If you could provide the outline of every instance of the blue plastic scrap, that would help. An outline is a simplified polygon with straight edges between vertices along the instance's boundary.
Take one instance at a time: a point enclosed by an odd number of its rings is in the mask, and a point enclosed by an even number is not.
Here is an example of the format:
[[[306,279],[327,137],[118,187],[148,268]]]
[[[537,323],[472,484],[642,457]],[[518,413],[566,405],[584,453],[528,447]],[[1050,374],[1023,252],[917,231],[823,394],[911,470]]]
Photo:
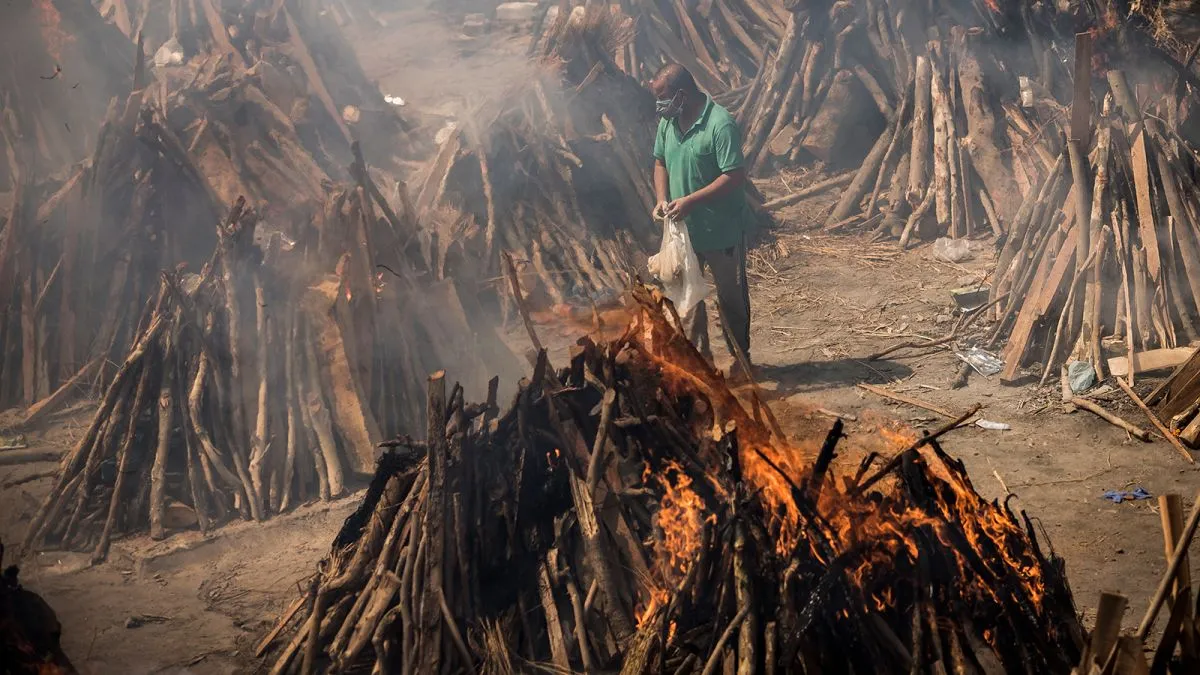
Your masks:
[[[1142,487],[1138,486],[1132,491],[1125,491],[1107,490],[1102,495],[1103,498],[1118,504],[1124,501],[1128,501],[1149,499],[1152,495]]]

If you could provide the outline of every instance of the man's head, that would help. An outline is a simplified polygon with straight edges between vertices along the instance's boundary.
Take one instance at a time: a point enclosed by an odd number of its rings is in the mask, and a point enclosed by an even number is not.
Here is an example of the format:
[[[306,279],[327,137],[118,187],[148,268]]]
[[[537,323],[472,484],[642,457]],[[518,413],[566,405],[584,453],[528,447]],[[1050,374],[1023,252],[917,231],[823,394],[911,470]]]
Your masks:
[[[694,108],[704,99],[690,72],[679,64],[668,64],[659,70],[650,82],[650,88],[656,99],[656,108],[659,115],[670,118],[676,117],[685,110]]]

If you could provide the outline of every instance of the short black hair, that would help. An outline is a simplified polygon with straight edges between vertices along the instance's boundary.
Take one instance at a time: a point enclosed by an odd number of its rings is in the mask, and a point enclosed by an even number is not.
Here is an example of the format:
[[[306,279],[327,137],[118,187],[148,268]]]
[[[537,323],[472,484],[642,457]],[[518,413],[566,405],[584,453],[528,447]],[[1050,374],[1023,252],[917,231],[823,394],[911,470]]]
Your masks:
[[[651,81],[660,82],[671,92],[682,90],[686,93],[698,93],[699,89],[692,74],[685,68],[679,64],[669,63],[658,70]]]

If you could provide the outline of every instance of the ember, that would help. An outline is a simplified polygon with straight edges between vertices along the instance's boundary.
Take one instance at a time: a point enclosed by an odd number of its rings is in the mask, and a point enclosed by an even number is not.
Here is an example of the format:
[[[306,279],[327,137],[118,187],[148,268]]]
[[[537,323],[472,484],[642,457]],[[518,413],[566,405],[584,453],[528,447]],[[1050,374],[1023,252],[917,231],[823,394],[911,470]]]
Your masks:
[[[1066,673],[1078,661],[1082,635],[1060,560],[1042,551],[1027,517],[977,495],[961,464],[944,453],[933,435],[912,440],[897,457],[894,483],[870,475],[869,458],[853,476],[831,466],[838,452],[852,452],[839,421],[819,448],[797,447],[754,418],[675,326],[669,302],[641,286],[630,293],[636,317],[619,339],[598,344],[583,338],[568,368],[553,372],[544,351],[507,412],[501,414],[493,397],[484,405],[466,404],[461,386],[447,394],[443,374],[429,380],[429,441],[397,439],[381,460],[364,506],[347,521],[309,588],[259,648],[262,653],[279,640],[273,672],[374,665],[378,672],[434,672],[446,668],[510,673],[547,660],[560,670],[616,669],[624,673],[713,671],[719,665],[793,672],[901,673],[935,671]],[[562,463],[530,462],[555,448],[564,448]]]

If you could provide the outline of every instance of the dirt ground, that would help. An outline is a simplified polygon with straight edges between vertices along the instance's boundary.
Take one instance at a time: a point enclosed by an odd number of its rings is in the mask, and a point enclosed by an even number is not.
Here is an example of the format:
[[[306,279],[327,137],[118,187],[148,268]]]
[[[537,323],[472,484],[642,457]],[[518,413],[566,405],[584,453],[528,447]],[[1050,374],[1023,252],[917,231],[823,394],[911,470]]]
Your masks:
[[[1137,621],[1165,566],[1156,503],[1152,500],[1114,504],[1101,498],[1103,491],[1141,486],[1152,494],[1183,493],[1187,509],[1200,483],[1196,469],[1182,461],[1165,442],[1141,443],[1085,412],[1063,413],[1054,388],[1011,387],[974,375],[965,389],[948,388],[960,362],[949,349],[901,352],[881,361],[867,361],[867,354],[908,339],[945,336],[952,324],[950,291],[986,275],[991,242],[982,242],[975,259],[955,266],[933,260],[928,245],[901,254],[893,244],[872,245],[857,236],[825,237],[805,229],[837,196],[831,193],[785,211],[771,241],[751,253],[754,358],[777,415],[789,433],[811,435],[831,422],[817,407],[854,417],[849,434],[868,434],[884,419],[898,419],[917,427],[938,426],[944,419],[923,409],[892,404],[855,386],[860,383],[880,384],[956,412],[981,402],[986,419],[1010,424],[1010,432],[967,427],[948,436],[944,448],[965,461],[977,489],[987,497],[1002,498],[1010,490],[1065,559],[1079,609],[1089,624],[1100,590],[1118,590],[1132,599],[1126,626]],[[329,504],[311,504],[265,524],[235,523],[207,537],[187,532],[156,543],[143,536],[116,542],[108,564],[87,568],[84,555],[47,552],[22,562],[22,580],[54,606],[64,627],[65,649],[83,673],[251,673],[263,667],[253,656],[254,646],[311,573],[360,493]],[[486,42],[462,38],[456,24],[415,6],[386,16],[387,27],[360,25],[350,29],[371,57],[364,65],[386,92],[403,96],[422,109],[450,116],[521,78],[520,48],[505,34]],[[0,467],[0,541],[16,543],[51,484],[52,463]],[[45,432],[28,434],[31,448],[68,448],[82,432],[87,407],[59,417]],[[776,195],[816,179],[813,175],[763,181],[763,191]],[[1140,425],[1146,422],[1117,392],[1106,404]],[[514,326],[514,350],[524,354],[527,344]]]

